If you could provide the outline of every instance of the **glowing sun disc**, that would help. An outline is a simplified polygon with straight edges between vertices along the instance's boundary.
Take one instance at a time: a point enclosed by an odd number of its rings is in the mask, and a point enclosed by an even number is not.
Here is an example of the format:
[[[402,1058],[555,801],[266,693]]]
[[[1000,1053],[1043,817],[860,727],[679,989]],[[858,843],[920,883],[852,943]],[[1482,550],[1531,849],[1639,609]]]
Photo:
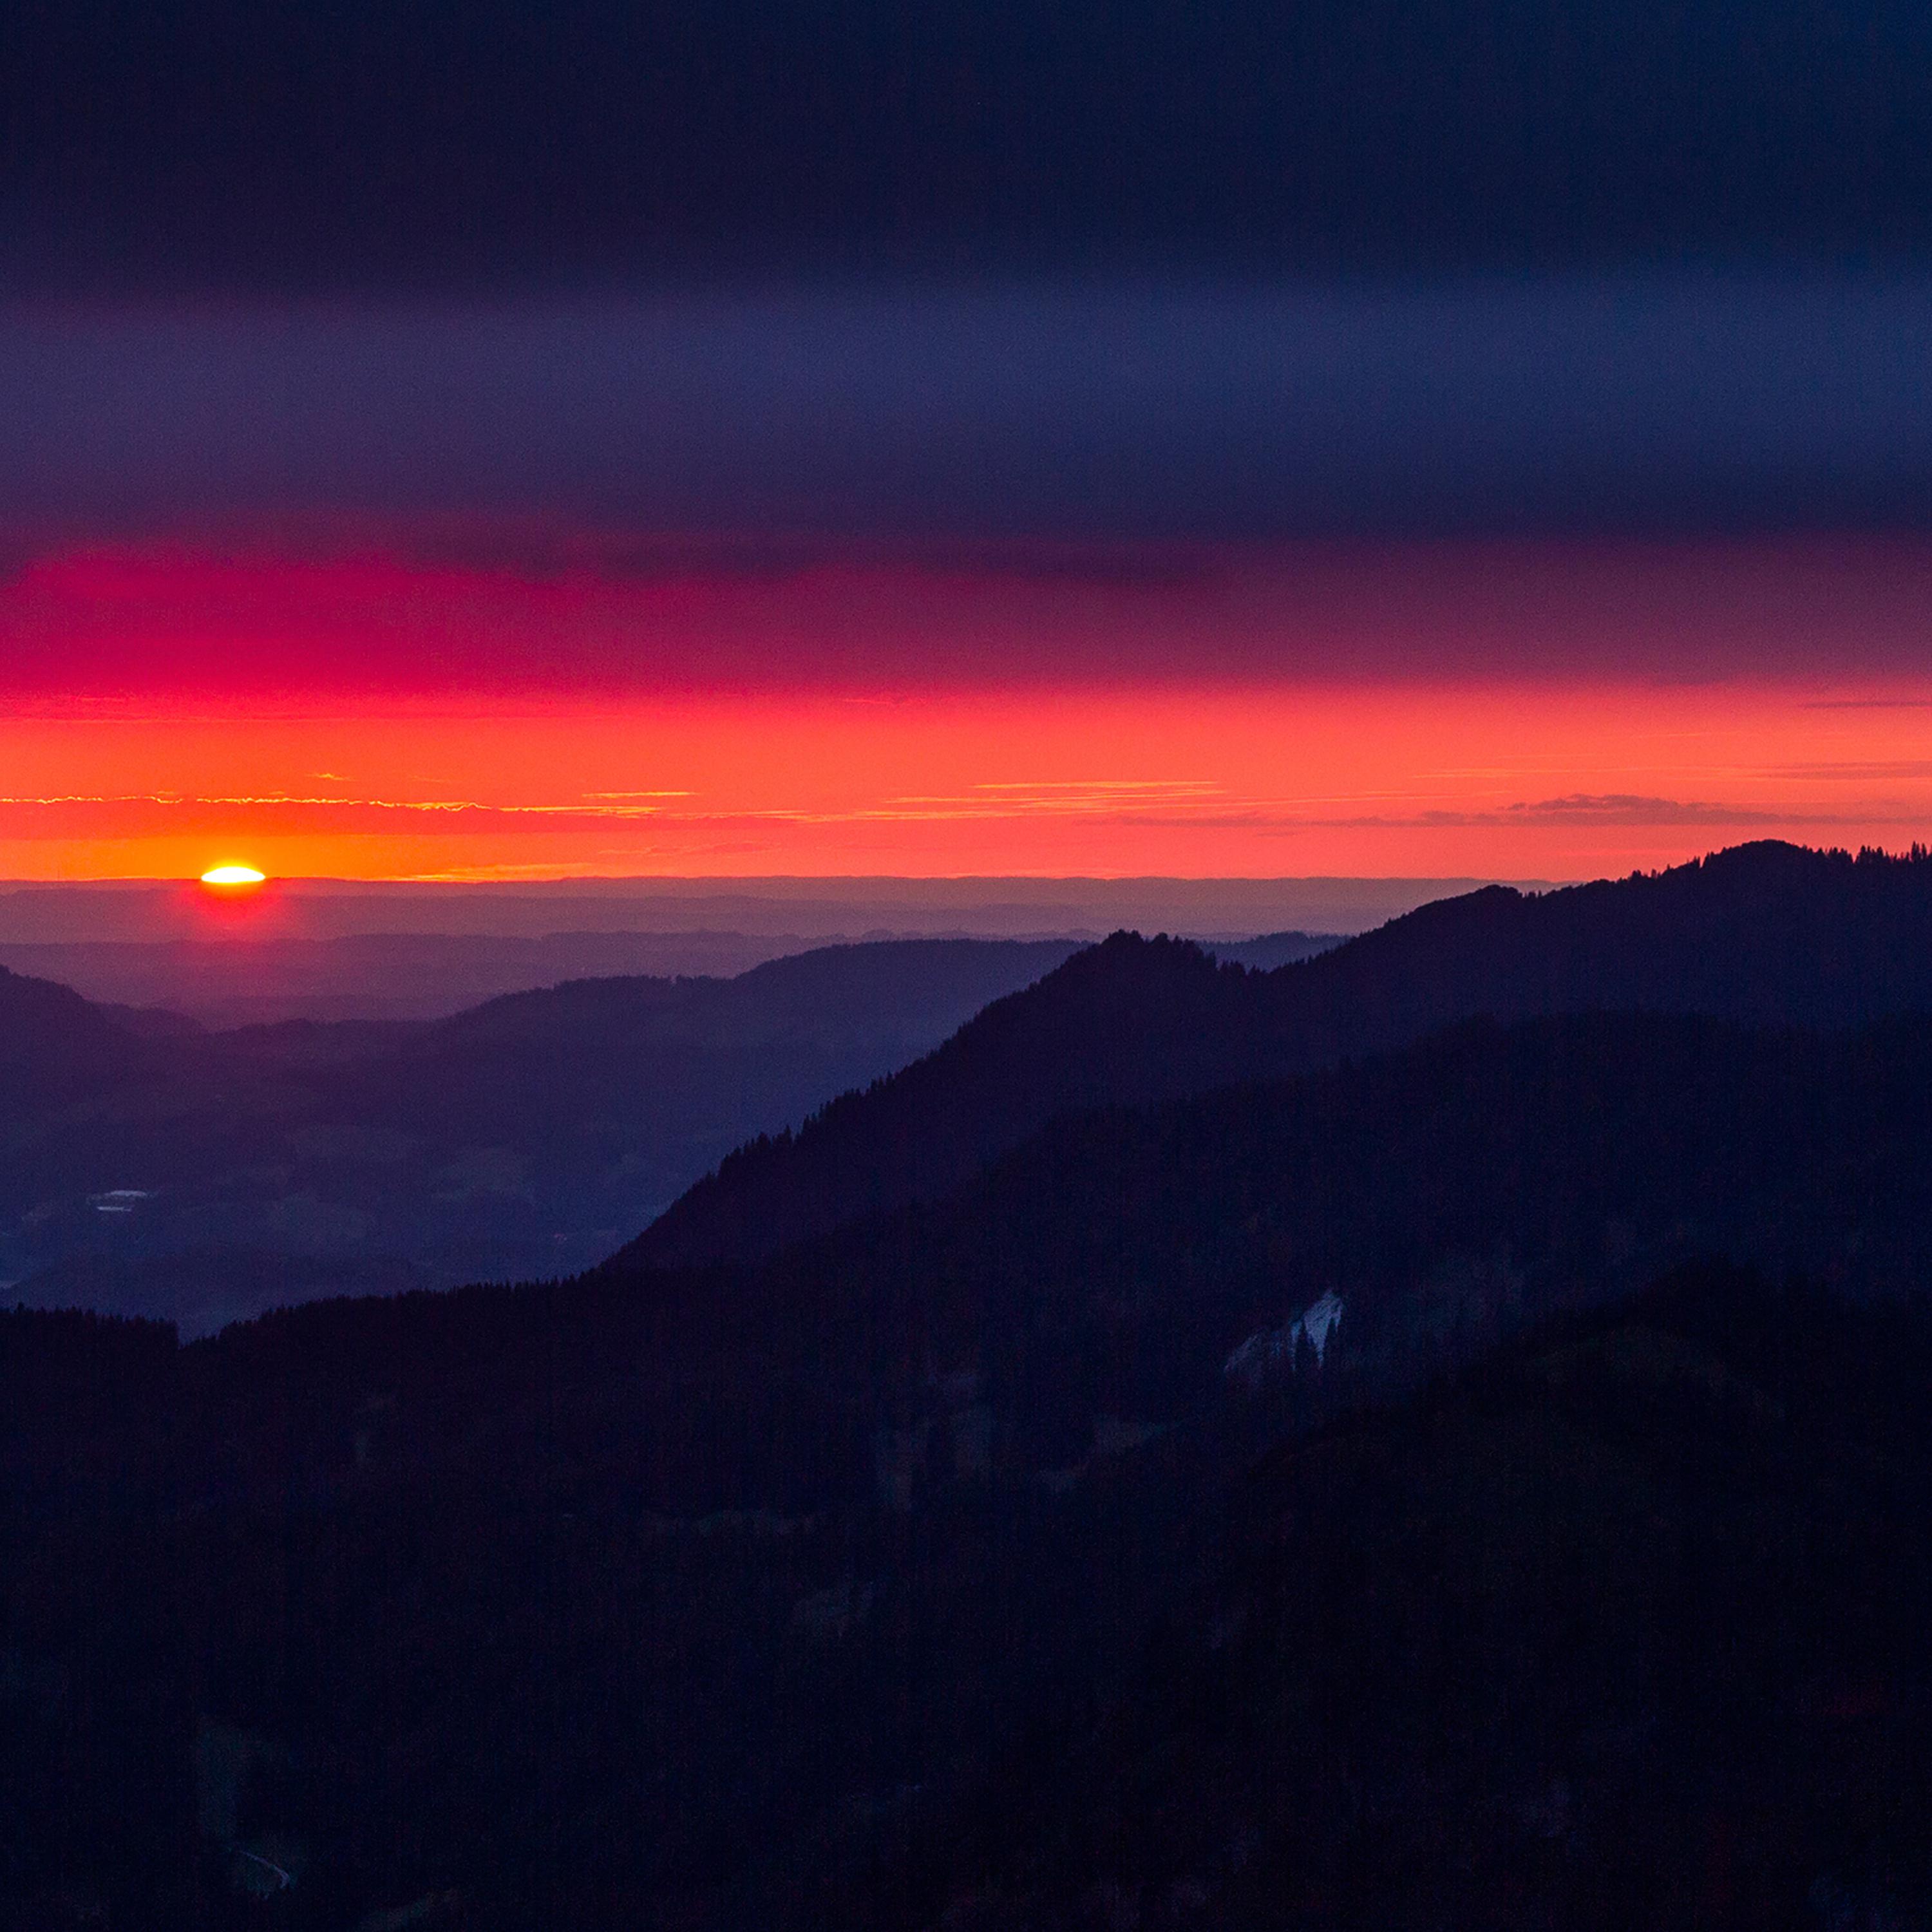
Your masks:
[[[232,864],[217,866],[200,875],[200,883],[212,886],[252,886],[265,882],[266,874],[255,868],[244,866]]]

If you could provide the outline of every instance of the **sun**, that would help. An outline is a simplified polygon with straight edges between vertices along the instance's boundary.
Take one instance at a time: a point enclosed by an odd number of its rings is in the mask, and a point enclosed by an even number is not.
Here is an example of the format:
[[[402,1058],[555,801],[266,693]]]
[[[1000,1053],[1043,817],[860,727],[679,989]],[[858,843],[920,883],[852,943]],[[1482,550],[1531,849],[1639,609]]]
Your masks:
[[[216,866],[200,875],[200,883],[211,888],[225,891],[250,890],[265,883],[266,874],[254,868],[243,865],[230,863]]]

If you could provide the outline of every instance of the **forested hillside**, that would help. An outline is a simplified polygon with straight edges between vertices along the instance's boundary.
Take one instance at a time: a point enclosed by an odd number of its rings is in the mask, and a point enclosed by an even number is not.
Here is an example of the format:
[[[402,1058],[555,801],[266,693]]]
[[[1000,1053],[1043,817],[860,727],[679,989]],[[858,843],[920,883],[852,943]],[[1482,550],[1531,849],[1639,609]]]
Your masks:
[[[1889,1898],[1931,1821],[1910,1744],[1922,1689],[1907,1639],[1926,1610],[1918,1365],[1932,1360],[1918,1290],[1932,1257],[1932,1024],[1910,1018],[1833,1035],[1655,1015],[1467,1024],[1408,1050],[1288,1081],[1060,1120],[945,1201],[872,1219],[758,1265],[678,1272],[611,1267],[575,1282],[313,1304],[182,1348],[164,1329],[49,1315],[5,1318],[0,1606],[13,1781],[7,1882],[31,1923],[78,1924],[74,1899],[144,1924],[356,1926],[404,1910],[445,1926],[1100,1927],[1132,1905],[1145,1924],[1420,1924],[1485,1899],[1493,1924],[1804,1924],[1811,1897]]]
[[[1212,964],[1191,948],[1122,934],[982,1014],[943,1048],[872,1090],[826,1107],[802,1131],[742,1149],[646,1231],[630,1252],[637,1261],[662,1264],[760,1256],[861,1214],[940,1196],[1059,1112],[1113,1100],[1137,1102],[1303,1070],[1405,1043],[1459,1018],[1622,1010],[1709,1014],[1755,1024],[1852,1026],[1891,1012],[1932,1011],[1932,860],[1814,851],[1766,842],[1736,848],[1664,872],[1527,896],[1500,886],[1437,902],[1316,957],[1257,975]]]

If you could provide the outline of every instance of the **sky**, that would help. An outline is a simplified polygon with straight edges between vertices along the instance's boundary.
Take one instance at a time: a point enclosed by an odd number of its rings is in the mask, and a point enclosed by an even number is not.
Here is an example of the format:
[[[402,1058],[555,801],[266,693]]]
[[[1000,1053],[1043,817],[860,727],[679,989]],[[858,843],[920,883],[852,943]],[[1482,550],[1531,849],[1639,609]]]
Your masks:
[[[1478,4],[823,4],[632,5],[100,3],[12,18],[0,101],[0,877],[178,876],[240,860],[279,874],[494,879],[650,873],[1594,875],[1764,836],[1901,846],[1932,824],[1932,18],[1919,6]]]

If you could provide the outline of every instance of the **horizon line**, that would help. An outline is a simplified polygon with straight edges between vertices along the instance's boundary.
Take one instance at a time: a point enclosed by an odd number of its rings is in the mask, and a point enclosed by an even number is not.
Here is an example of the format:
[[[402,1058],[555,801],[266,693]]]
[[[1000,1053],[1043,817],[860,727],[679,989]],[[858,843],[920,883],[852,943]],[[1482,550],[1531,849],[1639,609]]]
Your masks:
[[[556,874],[539,878],[454,877],[447,874],[363,876],[328,874],[274,874],[265,880],[268,886],[363,889],[443,889],[482,891],[553,890],[560,888],[703,886],[715,894],[740,893],[760,887],[1050,886],[1195,887],[1362,885],[1508,885],[1523,888],[1546,888],[1582,882],[1579,879],[1514,878],[1474,873],[1131,874],[1017,872],[1014,873],[726,874]],[[134,874],[63,878],[0,878],[0,892],[182,886],[199,884],[198,875]]]

